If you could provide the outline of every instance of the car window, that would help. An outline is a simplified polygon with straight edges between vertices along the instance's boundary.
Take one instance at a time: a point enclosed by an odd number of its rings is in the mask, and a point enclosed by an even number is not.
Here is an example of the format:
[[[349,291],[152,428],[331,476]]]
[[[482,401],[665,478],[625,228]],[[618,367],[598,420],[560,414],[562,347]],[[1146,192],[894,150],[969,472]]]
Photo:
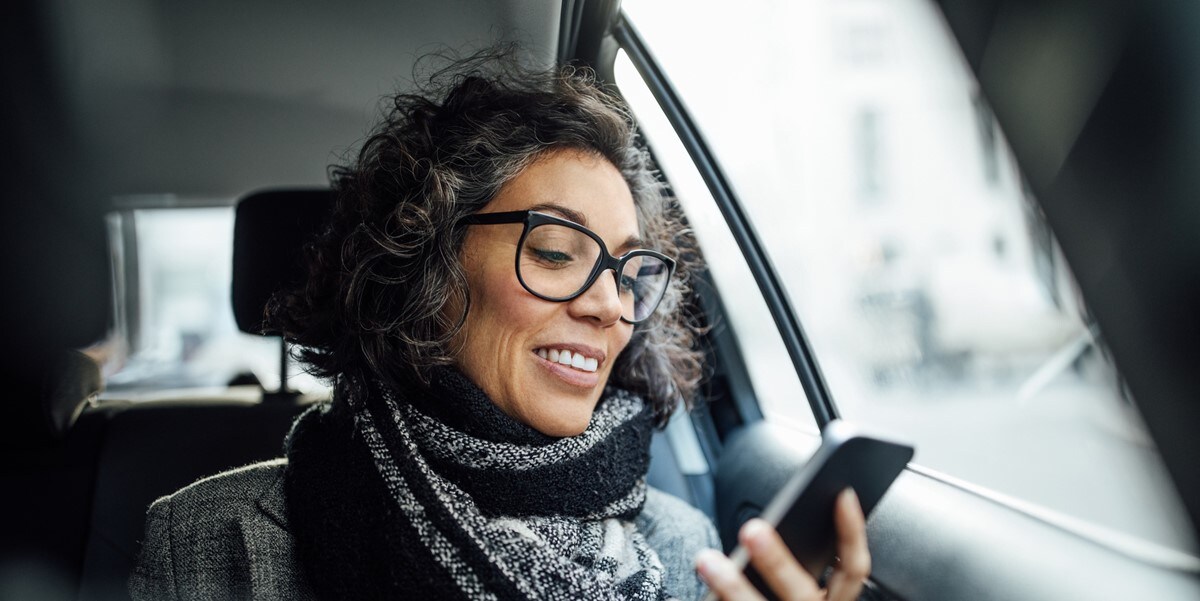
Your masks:
[[[1070,272],[937,8],[925,0],[783,1],[738,4],[628,0],[623,7],[692,114],[764,242],[811,343],[841,416],[916,442],[919,465],[1108,528],[1183,550],[1194,549],[1187,520],[1156,450],[1077,292]],[[761,400],[766,418],[799,420],[811,410],[801,394]],[[765,379],[795,378],[785,358]],[[718,283],[724,296],[755,290]],[[727,300],[736,326],[743,302]],[[646,129],[654,126],[635,105]],[[669,134],[650,131],[651,142]]]
[[[108,215],[110,247],[114,256],[116,329],[110,342],[128,351],[111,359],[104,397],[137,399],[144,394],[157,397],[165,389],[212,387],[221,389],[240,375],[252,374],[269,390],[279,386],[279,338],[247,335],[237,328],[231,306],[231,291],[234,208],[231,200],[214,207],[205,202],[191,203],[170,196],[121,200],[131,206]],[[322,388],[318,381],[298,370],[294,375],[289,369],[289,386],[311,392]]]
[[[657,163],[677,196],[704,255],[709,275],[721,296],[727,312],[713,324],[713,328],[731,328],[735,334],[760,409],[794,426],[815,433],[819,430],[812,413],[792,410],[797,405],[806,406],[805,395],[797,378],[778,378],[780,372],[790,373],[793,367],[783,342],[749,268],[708,189],[662,111],[625,53],[620,51],[614,66],[617,82],[623,95],[635,113],[641,134],[652,149]]]

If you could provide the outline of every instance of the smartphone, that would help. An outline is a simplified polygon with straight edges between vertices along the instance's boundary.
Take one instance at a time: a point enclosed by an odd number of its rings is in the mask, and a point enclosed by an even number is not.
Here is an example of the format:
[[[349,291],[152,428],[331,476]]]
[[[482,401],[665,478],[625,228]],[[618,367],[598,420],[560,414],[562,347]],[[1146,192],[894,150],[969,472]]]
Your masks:
[[[798,561],[815,577],[822,573],[835,557],[837,536],[834,520],[835,503],[840,491],[852,487],[858,495],[865,517],[869,514],[915,454],[912,446],[863,432],[857,427],[837,419],[823,429],[821,445],[803,467],[783,486],[763,512],[760,517],[774,526]],[[748,563],[748,552],[739,544],[729,558],[741,569],[745,569],[749,580],[769,599],[776,598]],[[716,600],[711,592],[706,599]]]

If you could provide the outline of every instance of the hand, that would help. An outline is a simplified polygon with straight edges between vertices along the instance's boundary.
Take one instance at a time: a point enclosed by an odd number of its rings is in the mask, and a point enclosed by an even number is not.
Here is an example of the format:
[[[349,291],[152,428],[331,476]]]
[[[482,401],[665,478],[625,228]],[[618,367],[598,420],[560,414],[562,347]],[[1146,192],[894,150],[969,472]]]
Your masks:
[[[865,521],[857,496],[850,488],[840,493],[835,510],[835,523],[838,535],[837,551],[839,559],[825,589],[820,589],[817,583],[804,567],[793,557],[776,531],[767,523],[759,519],[751,519],[739,531],[739,543],[749,551],[750,562],[778,598],[787,601],[830,600],[835,601],[853,601],[857,598],[870,571],[871,560],[867,544]],[[716,550],[706,550],[697,555],[697,570],[712,592],[725,601],[761,601],[763,597],[729,559]]]

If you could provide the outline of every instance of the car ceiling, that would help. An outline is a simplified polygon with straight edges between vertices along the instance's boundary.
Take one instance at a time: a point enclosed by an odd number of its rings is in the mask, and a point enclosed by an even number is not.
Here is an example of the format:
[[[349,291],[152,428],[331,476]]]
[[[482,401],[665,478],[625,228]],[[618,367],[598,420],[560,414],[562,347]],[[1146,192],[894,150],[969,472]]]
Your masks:
[[[578,19],[582,0],[366,0],[348,8],[310,0],[239,3],[226,0],[200,3],[157,0],[111,0],[101,3],[78,0],[16,0],[0,4],[0,75],[7,87],[0,99],[0,136],[8,153],[0,165],[6,184],[1,203],[5,251],[0,254],[0,281],[8,291],[0,321],[7,342],[0,350],[0,363],[9,392],[20,399],[38,396],[48,356],[64,348],[85,346],[103,337],[111,312],[108,241],[103,216],[110,209],[132,203],[166,206],[176,199],[225,202],[262,187],[326,183],[326,168],[352,150],[379,117],[380,99],[409,81],[416,57],[446,48],[468,51],[500,41],[517,41],[536,60],[549,64],[574,46],[574,32],[559,43],[560,19]]]
[[[353,8],[315,1],[250,3],[225,0],[201,3],[130,0],[96,3],[73,0],[54,3],[47,11],[56,71],[70,117],[77,128],[85,157],[95,162],[102,197],[169,194],[196,197],[233,197],[262,186],[326,183],[326,167],[354,147],[378,118],[381,96],[410,85],[415,59],[429,52],[478,48],[513,39],[549,65],[555,58],[562,3],[555,1],[372,1],[355,3]]]

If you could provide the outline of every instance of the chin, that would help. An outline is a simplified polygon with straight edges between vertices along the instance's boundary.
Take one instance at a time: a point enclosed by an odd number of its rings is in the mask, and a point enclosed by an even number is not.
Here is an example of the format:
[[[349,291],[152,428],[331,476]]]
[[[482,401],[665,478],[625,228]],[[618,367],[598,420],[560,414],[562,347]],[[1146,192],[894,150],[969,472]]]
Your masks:
[[[556,415],[549,419],[531,420],[529,425],[543,434],[553,437],[562,438],[576,436],[585,431],[590,422],[591,414],[590,411],[585,415],[576,416]]]

